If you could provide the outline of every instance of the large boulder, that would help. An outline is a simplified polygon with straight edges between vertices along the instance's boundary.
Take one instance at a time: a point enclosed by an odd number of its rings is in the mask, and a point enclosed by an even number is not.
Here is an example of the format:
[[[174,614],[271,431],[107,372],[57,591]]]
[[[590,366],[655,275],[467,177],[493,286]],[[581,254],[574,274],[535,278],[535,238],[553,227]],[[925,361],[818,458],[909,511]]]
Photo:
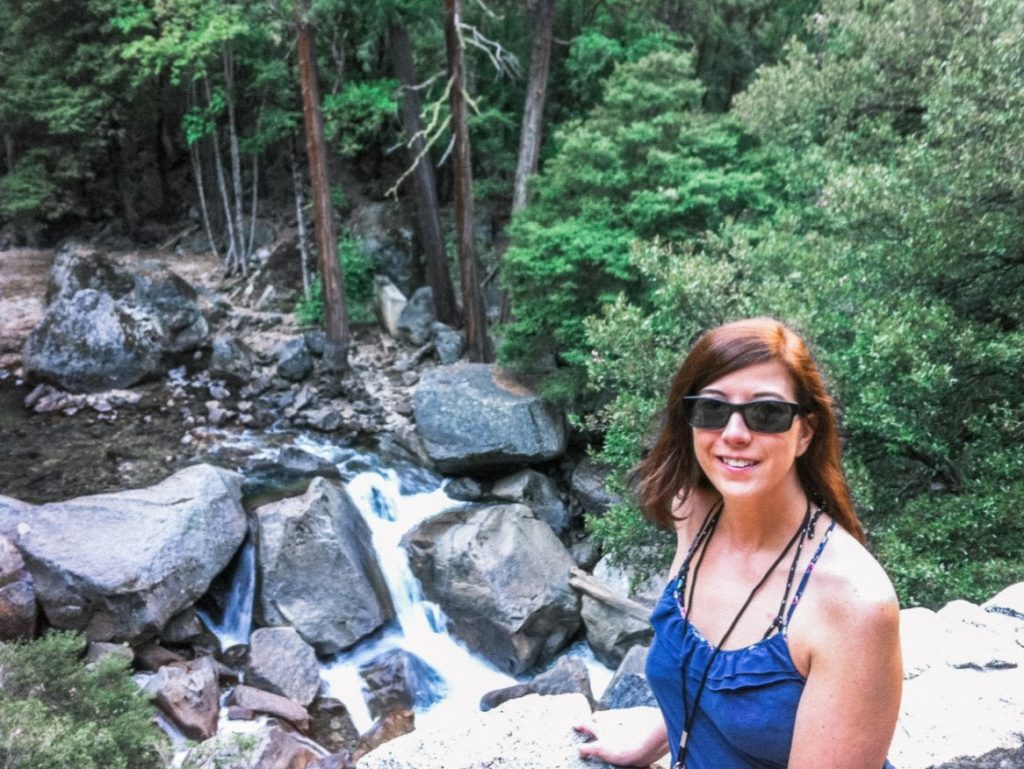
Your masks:
[[[263,623],[272,626],[290,625],[323,656],[348,648],[380,627],[395,615],[384,578],[376,559],[369,528],[354,503],[345,491],[323,478],[314,478],[304,495],[285,499],[257,508],[259,581],[261,586],[258,601]]]
[[[176,274],[156,262],[144,262],[130,269],[103,254],[74,244],[62,248],[53,262],[47,293],[48,308],[42,320],[27,338],[22,356],[28,378],[50,382],[68,391],[85,392],[125,387],[163,371],[163,357],[193,350],[204,342],[209,330],[193,288]]]
[[[588,642],[597,658],[610,667],[618,666],[632,647],[639,645],[649,645],[653,636],[653,631],[648,621],[623,611],[619,606],[585,594],[582,599],[582,618],[586,628]],[[628,598],[648,610],[652,610],[660,596],[665,581],[660,577],[654,577],[636,588],[632,588],[633,576],[629,570],[612,564],[608,557],[604,557],[596,564],[592,577],[621,598]]]
[[[326,750],[307,739],[286,729],[272,720],[260,725],[256,731],[248,733],[224,732],[189,749],[180,765],[182,769],[305,769],[327,755]]]
[[[570,512],[562,500],[555,482],[547,476],[534,470],[526,469],[500,479],[494,483],[491,492],[493,496],[501,499],[524,504],[531,508],[537,516],[549,524],[554,532],[560,536],[566,532],[570,523]]]
[[[212,737],[217,731],[220,691],[218,683],[217,665],[211,657],[201,657],[190,662],[174,664],[162,667],[145,685],[144,691],[187,738],[199,741]]]
[[[375,274],[386,275],[405,296],[410,296],[418,282],[416,251],[414,244],[415,235],[406,207],[397,202],[374,202],[359,203],[350,215],[347,226],[357,248],[370,263]]]
[[[550,460],[561,455],[565,451],[566,437],[563,413],[546,403],[534,392],[508,379],[493,364],[459,363],[427,371],[418,384],[414,397],[414,411],[417,428],[429,457],[443,473],[455,474],[495,466],[528,464]]]
[[[1024,766],[1024,735],[1020,716],[1024,711],[1024,619],[999,609],[1012,609],[1012,587],[982,608],[964,601],[953,601],[937,613],[921,607],[901,611],[901,641],[904,658],[905,678],[899,723],[890,752],[892,763],[902,769],[1016,769]],[[1024,588],[1017,586],[1018,597]]]
[[[61,297],[50,304],[42,320],[30,334],[23,349],[23,363],[27,379],[35,381],[46,381],[71,392],[90,392],[127,387],[162,371],[162,330],[152,317],[132,306],[120,304],[108,295],[89,289],[84,289],[67,298]]]
[[[646,674],[646,665],[649,647],[645,646],[633,646],[626,654],[605,690],[598,705],[598,709],[616,709],[638,707],[657,707],[657,701],[650,687]]]
[[[0,533],[0,642],[19,639],[28,640],[35,636],[37,615],[37,607],[33,582],[31,575],[26,569],[22,558],[12,541]]]
[[[17,544],[34,579],[37,598],[49,623],[56,628],[83,631],[91,641],[132,641],[156,636],[170,619],[201,597],[241,544],[246,530],[246,516],[241,504],[241,475],[208,465],[198,465],[184,469],[153,486],[136,490],[91,496],[26,508],[16,514]]]
[[[553,696],[532,695],[507,702],[496,708],[472,718],[437,722],[386,743],[360,759],[358,769],[495,769],[500,766],[518,769],[600,769],[609,765],[597,759],[580,759],[577,747],[586,739],[572,727],[589,719],[591,710],[583,694],[562,694]]]
[[[426,597],[440,605],[452,621],[456,635],[503,670],[516,675],[545,662],[573,636],[580,624],[578,600],[568,582],[572,559],[547,524],[522,505],[495,505],[442,513],[423,522],[407,533],[402,542],[409,554],[412,570],[422,583]]]
[[[399,337],[416,346],[420,346],[430,340],[433,332],[433,324],[436,320],[435,310],[432,289],[428,287],[421,287],[414,292],[402,310],[399,317],[397,327]]]
[[[303,706],[308,706],[317,695],[320,683],[318,662],[313,648],[303,641],[294,629],[286,627],[261,628],[253,632],[250,642],[245,667],[246,681],[254,686],[297,702]]]

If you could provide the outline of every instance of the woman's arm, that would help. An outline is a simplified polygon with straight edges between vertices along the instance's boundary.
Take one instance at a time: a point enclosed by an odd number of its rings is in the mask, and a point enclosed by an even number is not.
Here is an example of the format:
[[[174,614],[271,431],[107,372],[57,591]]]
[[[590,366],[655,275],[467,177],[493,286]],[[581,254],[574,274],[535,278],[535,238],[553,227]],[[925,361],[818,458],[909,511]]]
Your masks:
[[[809,631],[812,649],[807,681],[798,709],[789,764],[790,769],[878,769],[883,766],[898,718],[902,685],[902,661],[899,642],[899,607],[891,586],[881,569],[872,560],[869,568],[859,570],[858,579],[846,589],[837,590],[813,613],[814,629]]]
[[[636,707],[613,710],[595,711],[590,721],[574,726],[576,730],[592,736],[593,740],[578,747],[581,759],[593,756],[615,765],[626,767],[647,767],[669,752],[666,727],[659,708],[651,707]]]

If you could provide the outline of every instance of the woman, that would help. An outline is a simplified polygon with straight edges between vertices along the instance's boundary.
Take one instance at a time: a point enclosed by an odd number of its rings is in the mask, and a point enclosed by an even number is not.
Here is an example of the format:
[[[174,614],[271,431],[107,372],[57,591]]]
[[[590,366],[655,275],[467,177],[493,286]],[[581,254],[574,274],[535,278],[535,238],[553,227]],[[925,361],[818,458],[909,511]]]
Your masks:
[[[577,728],[595,737],[579,751],[621,766],[646,766],[671,750],[673,766],[689,769],[876,769],[887,765],[886,756],[898,715],[902,677],[897,600],[887,576],[867,551],[842,470],[836,420],[819,372],[801,338],[775,319],[757,318],[723,325],[701,336],[673,378],[664,426],[654,448],[640,466],[640,501],[649,519],[676,530],[678,545],[671,580],[652,616],[655,638],[648,656],[648,679],[662,710],[604,711]]]

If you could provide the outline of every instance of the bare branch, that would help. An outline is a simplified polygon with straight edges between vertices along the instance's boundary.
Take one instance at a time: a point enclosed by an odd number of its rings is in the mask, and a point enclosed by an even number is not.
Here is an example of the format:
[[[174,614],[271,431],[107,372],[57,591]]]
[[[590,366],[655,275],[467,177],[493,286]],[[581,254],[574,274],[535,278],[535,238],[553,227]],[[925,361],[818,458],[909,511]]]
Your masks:
[[[455,143],[455,137],[453,133],[449,144],[437,164],[438,167],[442,166],[446,162],[448,157],[451,153],[454,147]]]
[[[498,14],[488,8],[486,4],[481,0],[475,0],[484,13],[493,19],[497,19],[501,18]]]
[[[463,41],[475,47],[485,53],[490,60],[496,71],[497,76],[503,76],[515,78],[521,77],[522,70],[517,56],[505,48],[498,42],[490,39],[485,36],[474,26],[462,22],[460,26],[461,31],[468,32],[469,36],[463,35]]]
[[[405,148],[412,148],[417,141],[422,140],[423,144],[410,165],[397,180],[385,193],[385,197],[393,197],[397,200],[398,190],[404,180],[413,173],[418,165],[427,154],[431,148],[449,127],[452,116],[448,115],[441,119],[442,108],[447,102],[454,82],[454,78],[449,78],[444,93],[424,110],[427,117],[424,127],[412,135],[404,143]],[[392,149],[397,149],[401,144]]]
[[[434,83],[439,78],[446,74],[444,70],[441,70],[425,81],[419,84],[413,85],[412,86],[406,85],[401,86],[401,90],[408,90],[419,91],[424,90]]]

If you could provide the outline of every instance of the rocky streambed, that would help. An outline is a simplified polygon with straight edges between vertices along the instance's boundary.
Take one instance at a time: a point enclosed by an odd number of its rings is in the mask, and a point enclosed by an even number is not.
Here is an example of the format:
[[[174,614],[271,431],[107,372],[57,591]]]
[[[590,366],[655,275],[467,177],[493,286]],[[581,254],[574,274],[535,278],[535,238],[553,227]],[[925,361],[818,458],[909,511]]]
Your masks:
[[[299,327],[283,312],[238,289],[231,296],[198,278],[195,291],[148,265],[143,279],[108,261],[96,279],[88,253],[68,253],[60,271],[64,308],[36,349],[77,343],[77,336],[50,332],[91,326],[74,318],[105,318],[97,349],[119,352],[116,328],[143,328],[148,341],[125,369],[141,376],[98,393],[23,381],[8,318],[25,328],[32,302],[15,297],[24,313],[0,313],[5,372],[0,378],[0,638],[29,637],[47,626],[81,630],[91,639],[90,655],[128,654],[175,733],[201,742],[177,753],[188,767],[347,767],[382,769],[581,768],[571,727],[594,706],[647,706],[652,702],[643,671],[649,627],[644,620],[660,585],[632,589],[630,574],[606,562],[585,535],[581,512],[598,515],[614,500],[602,486],[600,470],[571,448],[562,415],[496,368],[455,362],[452,331],[432,323],[423,298],[409,304],[418,317],[396,307],[377,326],[358,329],[346,378],[324,374],[317,365],[318,334]],[[979,607],[956,601],[939,612],[906,609],[902,617],[906,679],[904,706],[891,757],[901,769],[1024,767],[1018,717],[1024,710],[1024,586],[1021,582]],[[123,370],[79,368],[73,359],[68,383],[119,380]],[[594,656],[618,670],[606,690],[592,675]],[[0,312],[14,293],[39,282],[0,283]],[[154,284],[178,290],[179,301],[150,303]]]

